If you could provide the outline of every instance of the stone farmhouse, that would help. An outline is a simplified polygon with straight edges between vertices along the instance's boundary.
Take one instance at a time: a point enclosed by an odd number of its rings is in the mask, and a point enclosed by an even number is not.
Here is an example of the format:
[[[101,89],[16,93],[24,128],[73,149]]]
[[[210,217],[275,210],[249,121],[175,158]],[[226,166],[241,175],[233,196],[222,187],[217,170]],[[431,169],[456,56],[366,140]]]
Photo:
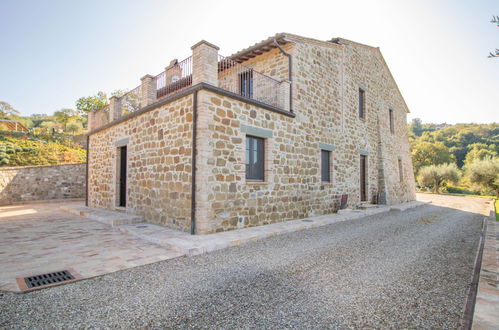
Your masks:
[[[173,60],[158,76],[147,75],[141,78],[141,85],[120,97],[112,97],[108,107],[90,114],[88,140],[87,206],[122,210],[142,216],[146,221],[195,234],[205,234],[333,213],[339,209],[342,195],[347,195],[348,208],[370,207],[374,204],[393,204],[415,199],[415,186],[406,126],[406,116],[409,110],[378,48],[339,38],[322,41],[282,32],[228,57],[220,56],[218,47],[203,40],[192,47],[192,56],[182,61]]]

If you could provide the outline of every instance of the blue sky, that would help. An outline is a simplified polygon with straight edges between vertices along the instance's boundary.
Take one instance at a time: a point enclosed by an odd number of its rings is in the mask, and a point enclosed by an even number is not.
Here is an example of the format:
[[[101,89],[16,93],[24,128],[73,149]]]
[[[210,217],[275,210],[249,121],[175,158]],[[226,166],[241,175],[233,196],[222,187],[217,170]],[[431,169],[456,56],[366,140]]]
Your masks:
[[[492,15],[499,15],[499,1],[487,0],[421,0],[277,1],[210,1],[168,1],[151,0],[117,1],[113,0],[55,1],[0,0],[0,100],[8,102],[24,115],[36,113],[52,113],[62,108],[73,107],[78,97],[91,95],[100,90],[108,92],[119,89],[130,89],[140,84],[140,77],[146,74],[158,74],[174,58],[182,59],[190,55],[190,47],[203,38],[221,47],[220,54],[228,55],[279,32],[287,32],[324,40],[341,37],[380,47],[411,111],[410,118],[419,117],[425,122],[474,122],[483,123],[499,121],[499,58],[489,59],[486,54],[499,47],[499,28],[490,22]]]

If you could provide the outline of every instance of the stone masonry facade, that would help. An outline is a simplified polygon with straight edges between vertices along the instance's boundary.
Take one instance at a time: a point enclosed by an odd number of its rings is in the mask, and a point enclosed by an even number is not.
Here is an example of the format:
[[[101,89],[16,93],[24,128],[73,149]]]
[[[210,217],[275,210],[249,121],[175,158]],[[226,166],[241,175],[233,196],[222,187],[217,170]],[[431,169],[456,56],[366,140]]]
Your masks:
[[[73,199],[78,199],[85,198],[85,182],[86,164],[70,164],[68,165],[34,166],[12,167],[4,167],[0,168],[0,206],[8,205],[19,202],[28,202],[44,200]]]
[[[117,205],[118,146],[126,144],[128,149],[127,197],[126,210],[143,216],[147,221],[186,231],[191,229],[195,220],[195,234],[205,234],[337,212],[342,194],[348,195],[348,207],[354,208],[373,203],[395,204],[415,199],[415,187],[406,126],[407,107],[379,49],[339,38],[329,41],[322,41],[289,34],[281,34],[232,56],[247,70],[252,69],[281,83],[275,95],[282,104],[277,107],[253,100],[225,91],[229,81],[238,78],[216,70],[218,47],[203,41],[193,46],[193,85],[179,95],[154,102],[153,97],[145,108],[93,130],[89,135],[89,206],[114,209]],[[264,138],[264,181],[251,181],[246,179],[246,135]],[[330,151],[330,182],[321,181],[321,150]],[[366,202],[360,201],[360,155],[366,158]],[[359,88],[365,93],[364,119],[359,117]]]
[[[128,179],[127,210],[140,215],[152,223],[160,224],[187,231],[190,225],[191,177],[192,131],[192,96],[187,96],[168,104],[109,128],[90,135],[88,193],[88,204],[93,207],[112,209],[117,207],[117,196],[118,150],[120,141],[126,141],[128,152]]]

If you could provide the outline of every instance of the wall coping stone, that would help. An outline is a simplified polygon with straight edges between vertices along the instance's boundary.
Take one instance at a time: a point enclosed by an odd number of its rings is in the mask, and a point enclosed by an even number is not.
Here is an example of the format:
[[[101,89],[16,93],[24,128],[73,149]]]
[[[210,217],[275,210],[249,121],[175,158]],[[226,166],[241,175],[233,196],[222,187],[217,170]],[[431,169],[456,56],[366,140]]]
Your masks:
[[[31,168],[53,167],[68,166],[81,165],[85,165],[88,163],[71,163],[69,164],[63,164],[43,165],[34,165],[20,166],[0,167],[0,171],[5,170],[17,170]]]
[[[217,50],[221,49],[217,46],[211,43],[206,41],[207,40],[202,40],[198,42],[191,47],[191,51],[192,50],[197,47],[203,44],[205,44]]]

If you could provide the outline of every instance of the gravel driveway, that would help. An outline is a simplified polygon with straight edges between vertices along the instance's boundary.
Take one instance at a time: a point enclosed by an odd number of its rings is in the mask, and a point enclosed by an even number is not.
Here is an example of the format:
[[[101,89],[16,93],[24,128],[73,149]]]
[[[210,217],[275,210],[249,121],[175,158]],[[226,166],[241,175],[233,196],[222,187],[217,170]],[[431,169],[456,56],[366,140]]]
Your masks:
[[[456,328],[464,306],[483,218],[478,212],[485,211],[485,199],[463,199],[457,202],[450,198],[452,208],[434,205],[429,205],[402,212],[393,212],[281,236],[200,256],[170,260],[66,285],[25,294],[2,293],[0,299],[0,328],[82,328],[86,327],[221,328],[327,328],[391,327]]]

